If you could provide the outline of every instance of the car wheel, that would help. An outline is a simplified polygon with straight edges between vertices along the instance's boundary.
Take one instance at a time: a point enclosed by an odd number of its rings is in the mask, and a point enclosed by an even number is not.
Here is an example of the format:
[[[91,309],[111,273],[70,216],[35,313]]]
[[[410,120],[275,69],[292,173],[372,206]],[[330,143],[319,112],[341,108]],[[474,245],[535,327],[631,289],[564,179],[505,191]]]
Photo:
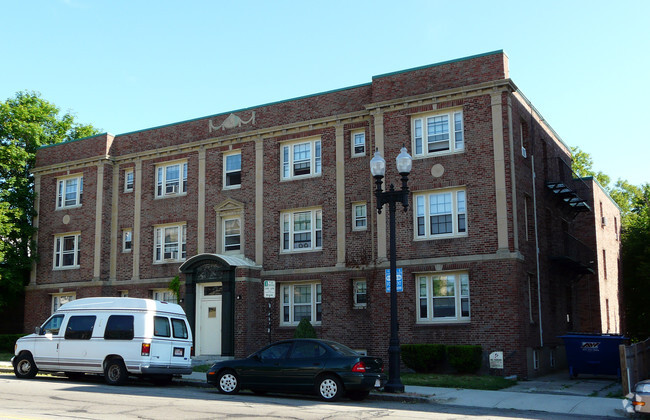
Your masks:
[[[105,370],[105,380],[107,384],[112,385],[121,385],[125,383],[128,377],[126,369],[123,362],[120,360],[115,359],[107,362]]]
[[[31,379],[35,377],[38,371],[36,366],[31,355],[29,354],[22,354],[16,357],[14,365],[14,372],[16,377],[23,379]]]
[[[237,375],[234,371],[230,370],[225,370],[218,374],[216,385],[220,393],[227,394],[236,394],[240,388],[240,384],[239,379]]]
[[[360,401],[364,399],[368,396],[370,391],[349,391],[347,395],[350,399],[356,401]]]
[[[317,382],[316,388],[318,396],[325,401],[334,401],[338,400],[341,396],[343,392],[343,387],[340,379],[335,376],[331,375],[326,375],[319,378]]]

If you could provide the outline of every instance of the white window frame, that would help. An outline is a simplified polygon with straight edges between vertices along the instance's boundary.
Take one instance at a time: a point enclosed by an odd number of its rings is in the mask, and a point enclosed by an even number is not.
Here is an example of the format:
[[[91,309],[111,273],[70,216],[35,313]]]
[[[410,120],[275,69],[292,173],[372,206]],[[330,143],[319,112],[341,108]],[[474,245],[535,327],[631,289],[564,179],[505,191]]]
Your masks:
[[[242,161],[241,160],[241,151],[240,150],[232,152],[224,154],[223,159],[223,189],[234,189],[241,188]],[[228,159],[235,156],[239,156],[239,169],[233,170],[228,170]],[[239,172],[240,179],[240,183],[228,185],[228,175]]]
[[[185,222],[154,226],[154,253],[153,258],[155,264],[172,263],[185,261],[186,257],[186,236],[187,226]],[[168,229],[177,229],[177,241],[173,242],[165,243],[165,235]],[[176,257],[173,256],[174,251],[166,252],[166,245],[173,249],[174,244],[176,244]],[[167,253],[171,254],[169,258],[164,258]]]
[[[67,303],[76,299],[76,292],[68,292],[64,293],[60,293],[52,294],[51,309],[52,314],[58,310],[63,304]]]
[[[367,283],[366,279],[353,279],[353,304],[354,308],[366,308],[367,306],[368,292],[367,287]],[[359,302],[359,298],[360,294],[365,296],[365,302]],[[360,293],[359,288],[363,288],[364,293]]]
[[[280,212],[280,248],[282,253],[310,252],[322,250],[322,208],[307,208]],[[310,233],[310,247],[296,247],[296,235]],[[300,230],[296,230],[297,217],[308,214],[309,218],[309,229]]]
[[[414,157],[425,157],[444,154],[458,153],[464,151],[465,141],[463,113],[463,109],[453,109],[414,116],[412,118],[411,127],[412,149]],[[437,144],[443,147],[438,150],[429,150]],[[444,148],[445,141],[449,144]],[[442,129],[446,126],[446,130]]]
[[[351,141],[351,157],[360,157],[366,155],[366,139],[365,130],[355,130],[350,133]],[[357,145],[361,145],[362,149],[361,151],[357,151]],[[357,140],[361,140],[358,144]]]
[[[134,190],[134,182],[135,184],[134,172],[133,168],[129,168],[124,170],[124,192],[133,192]]]
[[[133,232],[131,228],[126,228],[128,229],[123,229],[123,233],[122,244],[123,245],[122,252],[130,252],[132,251],[133,239]],[[127,247],[127,242],[129,245],[129,247]]]
[[[121,290],[119,291],[120,297],[129,297],[129,293],[128,289],[124,289],[126,290]]]
[[[322,169],[322,146],[321,137],[305,139],[289,142],[285,142],[280,145],[280,168],[282,180],[291,180],[315,177],[321,175]],[[295,175],[295,165],[299,162],[304,162],[309,164],[309,173]],[[309,146],[308,157],[300,156],[297,158],[297,153],[305,153],[305,151],[300,151],[295,148]]]
[[[176,161],[163,163],[155,165],[155,197],[160,198],[173,197],[185,195],[187,194],[187,177],[188,165],[187,161]],[[177,166],[179,175],[177,188],[174,187],[175,182],[167,180],[168,174],[168,169]]]
[[[239,217],[223,217],[222,220],[222,249],[224,253],[242,253],[242,219]],[[228,236],[226,224],[231,221],[237,221],[239,224],[239,230],[237,235],[232,234]],[[227,245],[227,237],[235,237],[236,235],[239,239],[236,249],[227,249],[228,246],[233,246],[235,244]]]
[[[54,235],[53,270],[61,270],[76,269],[80,268],[80,240],[81,232],[69,232],[71,233],[58,234]],[[64,255],[73,255],[73,265],[63,265]],[[66,239],[72,238],[72,249],[63,249]]]
[[[358,202],[356,203],[352,203],[352,231],[363,231],[367,230],[368,222],[367,202]],[[359,210],[363,209],[361,214],[357,213],[358,208]]]
[[[280,289],[280,325],[285,326],[294,326],[299,324],[300,319],[295,319],[295,308],[298,306],[310,307],[310,316],[309,320],[312,325],[321,325],[322,321],[322,287],[321,282],[302,282],[300,283],[293,283],[281,284]],[[309,302],[295,303],[296,294],[296,290],[299,286],[302,289],[309,288],[310,291]]]
[[[152,295],[152,299],[163,302],[174,303],[178,303],[175,293],[169,289],[164,289],[151,289]]]
[[[81,207],[83,194],[83,174],[75,174],[77,175],[60,178],[57,178],[57,182],[56,209],[66,209],[78,207]],[[71,191],[70,193],[74,198],[67,198],[67,193],[68,183],[71,183],[72,181],[76,181],[75,191]],[[69,204],[67,202],[69,201],[73,201]]]
[[[467,196],[465,188],[456,188],[452,189],[436,190],[414,193],[413,196],[414,210],[413,212],[414,240],[426,240],[441,239],[455,237],[466,237],[468,233]],[[433,233],[431,227],[432,217],[441,217],[451,215],[451,232]],[[424,232],[420,231],[420,226],[424,226]]]
[[[459,323],[465,323],[470,321],[471,317],[471,304],[469,286],[469,276],[467,272],[446,272],[442,273],[415,273],[416,304],[416,322],[420,324]],[[453,298],[454,306],[454,316],[439,316],[440,312],[436,313],[434,302],[437,300],[448,300]],[[436,280],[441,281],[453,281],[453,295],[445,288],[446,294],[434,295],[435,288],[434,284]],[[426,311],[422,310],[422,303],[426,304]],[[466,307],[466,315],[463,314],[463,307]]]

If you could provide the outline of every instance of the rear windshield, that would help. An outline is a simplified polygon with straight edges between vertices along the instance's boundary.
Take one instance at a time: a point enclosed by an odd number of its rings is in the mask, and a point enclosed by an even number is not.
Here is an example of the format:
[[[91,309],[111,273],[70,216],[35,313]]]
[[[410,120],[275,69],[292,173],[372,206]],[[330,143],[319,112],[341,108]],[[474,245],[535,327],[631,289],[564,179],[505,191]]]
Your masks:
[[[345,356],[357,356],[360,354],[355,351],[351,349],[346,346],[336,342],[327,341],[326,343],[331,347],[338,353]]]
[[[108,319],[105,331],[104,338],[111,340],[132,340],[134,336],[134,316],[130,315],[111,315]]]

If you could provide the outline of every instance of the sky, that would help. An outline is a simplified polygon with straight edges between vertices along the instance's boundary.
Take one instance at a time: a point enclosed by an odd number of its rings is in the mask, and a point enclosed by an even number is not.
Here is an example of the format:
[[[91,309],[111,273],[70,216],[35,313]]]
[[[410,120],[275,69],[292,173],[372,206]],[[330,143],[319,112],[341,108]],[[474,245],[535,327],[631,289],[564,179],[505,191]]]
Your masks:
[[[645,166],[650,156],[650,130],[642,128],[650,119],[650,1],[498,1],[331,0],[323,1],[182,1],[0,0],[0,102],[10,98],[20,91],[34,91],[66,112],[72,112],[80,123],[91,124],[105,133],[120,134],[371,82],[373,76],[502,49],[509,56],[510,77],[568,146],[575,146],[592,156],[594,170],[636,185],[650,183],[650,169]]]

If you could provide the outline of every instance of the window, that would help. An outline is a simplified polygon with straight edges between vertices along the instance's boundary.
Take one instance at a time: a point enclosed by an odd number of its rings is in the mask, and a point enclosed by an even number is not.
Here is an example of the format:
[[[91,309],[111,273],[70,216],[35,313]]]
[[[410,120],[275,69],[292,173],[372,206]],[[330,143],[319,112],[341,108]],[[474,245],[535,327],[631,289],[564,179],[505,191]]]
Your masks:
[[[466,236],[467,232],[466,195],[465,190],[449,190],[440,192],[431,192],[418,194],[414,194],[416,206],[415,217],[415,235],[416,239],[433,239],[443,237]]]
[[[73,292],[74,293],[66,293],[56,294],[52,296],[52,313],[56,312],[62,305],[71,301],[75,300],[76,296],[77,295]]]
[[[321,173],[321,139],[312,139],[314,140],[296,142],[282,145],[281,155],[282,177],[283,180],[315,176]]]
[[[64,317],[61,313],[61,315],[56,315],[49,319],[41,328],[40,335],[50,334],[54,335],[58,335]]]
[[[535,349],[534,351],[533,349],[533,366],[534,370],[538,370],[540,367],[539,350]]]
[[[365,279],[359,279],[353,281],[353,299],[354,307],[358,308],[363,307],[365,308],[367,304],[367,284]]]
[[[154,319],[154,336],[163,337],[170,337],[171,335],[170,330],[169,319],[165,317],[155,316]]]
[[[365,131],[358,131],[356,132],[352,132],[351,136],[352,142],[352,157],[360,156],[364,156],[366,147],[365,144]]]
[[[328,352],[323,346],[316,342],[312,341],[296,341],[289,357],[291,359],[317,359],[323,357]]]
[[[235,188],[241,186],[241,152],[230,154],[224,156],[224,188]]]
[[[81,205],[83,190],[83,176],[77,176],[69,178],[57,180],[57,203],[56,208],[58,209],[74,207],[77,207]]]
[[[281,248],[283,252],[306,251],[322,249],[322,210],[306,210],[302,211],[285,212],[281,214],[282,226],[282,243]]]
[[[134,189],[134,173],[133,169],[127,169],[124,171],[125,177],[124,192],[132,192]]]
[[[426,274],[416,275],[416,279],[418,306],[417,310],[419,323],[425,323],[463,321],[469,321],[470,317],[469,284],[469,278],[467,273],[447,273],[443,274]]]
[[[286,358],[291,348],[292,344],[291,342],[284,342],[282,343],[274,344],[260,351],[258,354],[261,360],[266,361],[273,360],[277,360]]]
[[[152,298],[153,300],[157,300],[163,302],[173,303],[177,303],[177,299],[175,294],[172,290],[166,289],[156,289],[152,290]]]
[[[223,246],[224,251],[240,251],[241,241],[241,228],[240,223],[241,223],[239,218],[234,218],[230,219],[224,219],[223,222],[224,242]]]
[[[464,150],[463,111],[452,111],[447,113],[442,113],[417,117],[412,119],[412,126],[413,148],[415,156],[427,156],[433,154],[456,152]]]
[[[186,162],[163,165],[158,165],[156,168],[156,197],[162,197],[180,195],[187,193],[187,162]]]
[[[123,252],[130,252],[132,249],[132,229],[124,229],[123,232]]]
[[[54,254],[54,258],[53,265],[55,269],[62,269],[79,268],[80,254],[80,233],[70,233],[72,234],[55,235]]]
[[[97,316],[91,315],[87,315],[83,316],[71,316],[67,324],[64,339],[83,340],[90,340],[92,335],[94,324]]]
[[[297,284],[287,284],[281,286],[282,306],[281,325],[297,325],[302,319],[306,319],[313,324],[321,324],[321,309],[322,303],[321,283],[299,283]]]
[[[353,209],[353,230],[367,230],[367,208],[366,203],[353,203],[352,207]]]
[[[104,334],[104,339],[115,340],[132,340],[134,337],[134,317],[131,315],[111,315],[108,319]]]
[[[119,293],[120,297],[129,297],[129,291],[127,290],[120,290]]]
[[[182,319],[178,319],[172,318],[171,320],[173,335],[174,338],[187,339],[188,337],[188,331],[187,326],[184,320]]]
[[[156,263],[175,262],[184,261],[186,257],[186,224],[177,225],[171,225],[155,227],[155,254],[154,259]]]

